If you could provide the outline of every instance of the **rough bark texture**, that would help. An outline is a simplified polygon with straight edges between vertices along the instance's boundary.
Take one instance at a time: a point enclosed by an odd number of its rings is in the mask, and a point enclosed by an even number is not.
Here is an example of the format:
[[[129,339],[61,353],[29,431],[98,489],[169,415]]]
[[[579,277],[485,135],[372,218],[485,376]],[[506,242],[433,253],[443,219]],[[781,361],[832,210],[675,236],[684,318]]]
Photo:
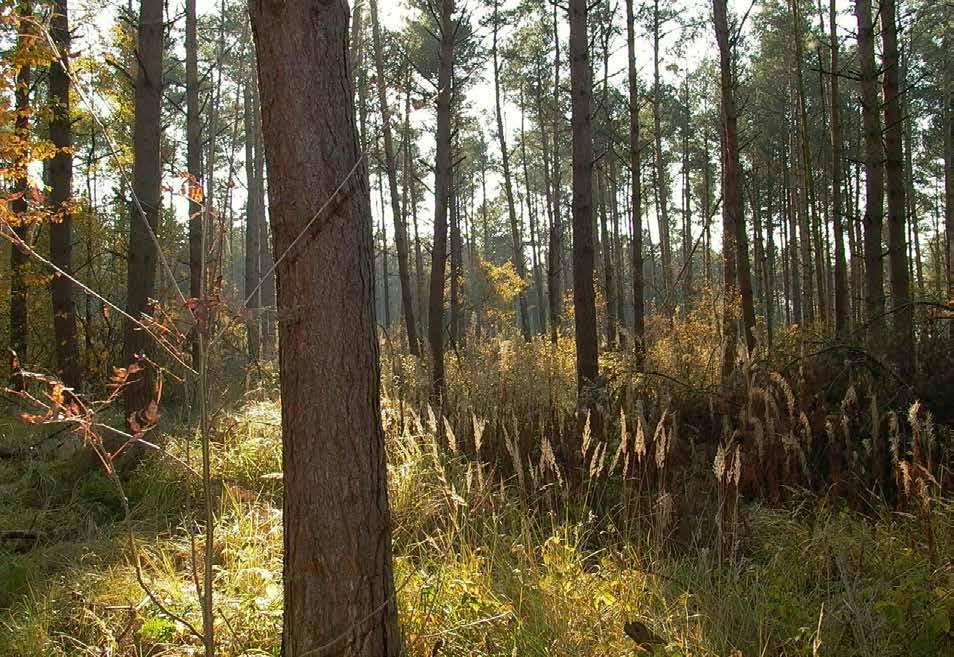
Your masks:
[[[361,158],[352,102],[354,91],[348,65],[348,7],[345,1],[289,0],[280,4],[256,0],[249,5],[257,48],[264,137],[270,184],[269,204],[276,253],[282,253],[304,230],[304,236],[278,266],[278,290],[284,486],[284,608],[283,655],[293,657],[309,654],[390,657],[399,653],[393,580],[383,432],[380,421],[378,348],[374,328],[372,244],[367,170]],[[329,198],[332,202],[306,231],[313,216]]]
[[[160,156],[163,52],[163,0],[142,0],[140,7],[137,53],[138,67],[135,92],[135,116],[133,130],[133,148],[134,158],[132,191],[134,196],[130,204],[130,232],[127,271],[127,313],[136,319],[149,311],[148,300],[154,297],[158,254],[154,236],[158,226],[161,197],[161,161]],[[151,371],[146,367],[143,375],[123,390],[127,415],[144,408],[153,397]],[[122,366],[130,364],[150,346],[147,342],[147,335],[130,321],[126,321],[123,361]]]
[[[902,139],[903,125],[899,78],[899,53],[897,29],[897,13],[895,0],[881,0],[881,15],[884,62],[884,75],[883,82],[885,126],[884,136],[888,215],[888,254],[894,335],[892,343],[893,358],[903,376],[910,376],[914,369],[914,341],[913,308],[910,304],[910,280],[905,231],[906,193]]]
[[[863,221],[863,230],[865,275],[865,297],[866,319],[870,324],[869,335],[874,343],[880,342],[885,304],[883,284],[882,247],[884,158],[874,53],[874,35],[872,23],[871,0],[856,0],[855,9],[858,25],[857,33],[865,159],[865,207]]]
[[[397,159],[393,140],[384,66],[384,55],[378,16],[377,0],[371,0],[370,9],[379,107],[382,115],[382,128],[386,171],[387,175],[392,213],[395,227],[395,239],[397,250],[403,314],[410,354],[416,357],[420,355],[416,328],[409,263],[408,235],[406,223],[402,212],[397,177]]]
[[[592,102],[592,73],[589,60],[587,29],[587,0],[569,0],[570,40],[569,46],[572,102],[571,125],[572,134],[573,242],[573,263],[577,382],[579,391],[598,377],[598,346],[594,283],[594,248],[593,167],[594,157],[591,106]]]
[[[432,359],[432,396],[436,402],[442,402],[445,385],[444,376],[444,289],[447,253],[447,227],[451,172],[451,100],[454,54],[454,27],[452,18],[454,10],[454,0],[441,0],[440,13],[441,23],[440,27],[441,35],[437,106],[437,115],[434,223],[428,321],[428,336]]]
[[[72,217],[69,206],[72,193],[73,161],[71,152],[72,144],[72,129],[70,121],[70,106],[69,55],[70,41],[67,0],[57,0],[53,17],[51,33],[61,57],[50,66],[49,86],[51,105],[53,109],[50,125],[50,139],[59,151],[49,163],[50,202],[58,218],[51,224],[50,241],[51,262],[66,272],[72,272]],[[73,387],[80,385],[81,371],[78,349],[73,284],[65,276],[55,275],[52,281],[52,303],[57,371],[64,383]]]
[[[734,83],[731,58],[733,45],[728,26],[726,0],[714,0],[713,4],[716,35],[720,54],[720,74],[723,168],[723,243],[725,302],[726,311],[723,320],[725,334],[722,364],[723,380],[734,370],[737,332],[736,295],[741,292],[744,338],[750,349],[754,346],[754,316],[744,222],[742,213],[741,172],[737,124],[738,114],[734,93]]]

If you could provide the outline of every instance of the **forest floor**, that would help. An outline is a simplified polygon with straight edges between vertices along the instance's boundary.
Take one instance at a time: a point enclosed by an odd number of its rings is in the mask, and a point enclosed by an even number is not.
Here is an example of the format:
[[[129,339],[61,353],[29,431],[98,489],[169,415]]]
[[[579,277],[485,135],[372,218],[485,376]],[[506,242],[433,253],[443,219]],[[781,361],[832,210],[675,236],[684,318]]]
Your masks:
[[[885,510],[863,514],[810,495],[795,495],[780,509],[742,503],[735,519],[714,539],[715,518],[686,512],[660,535],[658,520],[595,512],[598,499],[582,505],[551,505],[544,494],[529,495],[516,483],[496,482],[464,457],[437,450],[432,423],[418,421],[400,436],[388,421],[390,496],[394,521],[395,573],[403,635],[409,655],[556,655],[617,656],[640,652],[630,634],[642,637],[645,654],[745,656],[803,655],[862,656],[940,655],[952,649],[954,502],[938,501],[932,515],[941,565],[932,565],[919,538],[920,526],[914,517]],[[193,542],[185,521],[199,492],[182,467],[167,457],[149,454],[124,481],[132,512],[126,520],[115,484],[86,455],[61,453],[28,460],[0,460],[0,528],[35,531],[36,545],[0,545],[0,656],[21,657],[64,655],[188,655],[202,652],[197,640],[153,605],[136,580],[130,543],[132,536],[145,581],[163,605],[200,627],[201,616],[191,569]],[[217,422],[212,469],[218,482],[215,569],[216,632],[220,655],[279,655],[281,626],[282,494],[279,404],[265,400],[246,403]],[[198,456],[190,431],[172,432],[166,438],[168,450],[195,463]],[[3,446],[25,441],[23,426],[0,426]],[[200,553],[203,536],[194,539]]]

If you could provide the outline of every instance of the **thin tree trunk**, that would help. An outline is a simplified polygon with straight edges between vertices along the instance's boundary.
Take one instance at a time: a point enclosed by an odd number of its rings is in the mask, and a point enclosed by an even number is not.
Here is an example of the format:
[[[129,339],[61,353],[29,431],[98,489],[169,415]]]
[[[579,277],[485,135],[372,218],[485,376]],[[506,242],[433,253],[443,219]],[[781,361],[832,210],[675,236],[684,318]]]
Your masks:
[[[600,207],[599,220],[600,239],[602,248],[602,267],[604,291],[604,297],[606,304],[606,332],[607,348],[611,350],[615,349],[617,338],[617,324],[613,256],[611,249],[611,241],[608,229],[608,207],[607,177],[602,168],[597,172],[597,181]]]
[[[392,213],[394,221],[403,314],[410,355],[419,357],[419,349],[414,312],[409,264],[407,226],[401,208],[397,177],[397,163],[392,133],[390,112],[387,96],[383,49],[378,14],[377,0],[371,0],[370,6],[378,97],[378,101],[382,117],[382,128],[384,147],[385,165],[390,195]]]
[[[384,436],[380,419],[378,350],[373,317],[373,243],[370,227],[369,183],[356,132],[347,46],[349,13],[344,1],[288,0],[280,4],[255,0],[249,5],[257,47],[269,182],[270,214],[277,253],[282,253],[305,230],[318,208],[343,185],[342,199],[320,215],[321,237],[279,261],[278,278],[284,486],[284,617],[282,655],[293,657],[319,652],[365,657],[395,657],[400,651],[393,577]],[[335,102],[336,112],[326,111]]]
[[[663,288],[663,296],[666,305],[665,312],[671,315],[673,302],[673,279],[668,200],[669,189],[662,145],[661,110],[660,106],[661,94],[660,71],[660,34],[661,22],[659,0],[654,0],[653,11],[653,55],[654,73],[652,110],[655,146],[654,152],[655,162],[656,197],[660,238],[660,246]]]
[[[186,0],[185,16],[186,92],[186,129],[187,145],[186,166],[190,178],[187,184],[189,189],[188,220],[189,258],[190,281],[189,296],[194,299],[201,299],[203,295],[203,211],[201,194],[203,189],[202,160],[202,135],[199,94],[198,54],[196,0]],[[192,333],[192,359],[194,364],[198,364],[199,356],[198,333],[196,329]]]
[[[836,15],[836,0],[830,0],[829,8],[831,71],[830,89],[831,93],[831,138],[832,156],[831,167],[832,179],[831,194],[835,249],[834,277],[835,333],[838,338],[845,337],[849,324],[849,312],[847,267],[844,244],[844,211],[841,197],[843,165],[839,83],[840,70]]]
[[[796,184],[792,179],[790,167],[786,163],[783,172],[788,232],[787,246],[789,269],[789,294],[791,302],[791,324],[802,325],[802,301],[801,280],[799,262],[799,243],[797,231],[800,223],[797,218],[799,217]],[[793,161],[797,159],[794,134],[786,150],[787,156],[785,162]]]
[[[255,154],[257,123],[254,113],[255,108],[252,96],[253,76],[251,68],[243,87],[244,102],[245,146],[245,165],[248,194],[246,206],[244,295],[247,312],[246,324],[248,356],[249,363],[255,363],[261,358],[260,323],[261,291],[260,287],[261,273],[261,248],[260,241],[262,233],[263,208],[258,207],[263,196],[258,192],[255,168]]]
[[[517,274],[522,281],[526,281],[526,269],[520,228],[516,211],[510,166],[510,159],[504,131],[499,75],[500,69],[498,52],[499,10],[499,0],[494,1],[492,53],[497,132],[498,140],[501,153],[501,162],[502,166],[513,253],[513,259]],[[519,318],[521,331],[526,342],[531,339],[526,293],[522,289],[518,295]]]
[[[26,276],[29,257],[26,251],[15,245],[11,245],[10,269],[11,273],[10,312],[10,349],[16,353],[23,363],[28,362],[28,287]],[[30,118],[30,91],[32,80],[32,66],[25,62],[20,65],[16,75],[15,105],[16,113],[14,132],[22,144],[29,145]],[[13,182],[13,199],[10,208],[19,221],[13,230],[21,241],[29,242],[31,232],[28,220],[29,205],[27,199],[28,186],[27,165],[31,154],[27,151],[19,155],[22,163],[22,172],[18,172]],[[20,19],[17,51],[30,48],[33,15],[31,2],[23,1],[17,6]]]
[[[450,302],[449,325],[449,342],[453,347],[457,347],[460,334],[461,294],[462,248],[462,241],[460,225],[460,202],[458,172],[452,170],[450,188],[450,206],[449,210],[450,222]]]
[[[562,297],[563,293],[562,272],[563,233],[562,216],[561,161],[560,136],[562,128],[562,116],[560,100],[560,44],[557,20],[557,5],[553,4],[553,37],[555,48],[554,62],[552,126],[553,145],[552,190],[553,220],[549,236],[547,271],[550,315],[551,341],[557,343],[558,330],[562,322]]]
[[[635,52],[635,17],[633,0],[626,0],[627,60],[629,105],[628,109],[629,127],[629,140],[630,194],[632,218],[632,231],[631,258],[634,314],[633,323],[634,348],[640,365],[645,351],[645,312],[643,266],[641,176],[641,156],[638,83]]]
[[[865,183],[864,244],[866,281],[865,294],[866,320],[870,323],[869,334],[873,342],[880,345],[885,304],[883,281],[882,249],[884,166],[884,157],[874,52],[874,32],[872,23],[871,0],[855,0],[855,8],[858,24],[858,55],[860,63],[860,85],[865,148]]]

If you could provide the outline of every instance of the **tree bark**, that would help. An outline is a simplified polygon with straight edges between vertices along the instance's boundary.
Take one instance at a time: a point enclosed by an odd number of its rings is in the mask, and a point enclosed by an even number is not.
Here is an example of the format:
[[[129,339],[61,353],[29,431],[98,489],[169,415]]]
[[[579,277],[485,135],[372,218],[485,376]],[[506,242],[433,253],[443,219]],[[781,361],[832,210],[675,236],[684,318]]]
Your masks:
[[[513,252],[513,259],[517,274],[522,281],[526,281],[526,270],[521,233],[515,206],[509,155],[504,129],[499,74],[500,69],[498,51],[499,13],[499,0],[494,0],[492,51],[497,133],[501,156],[501,160]],[[521,290],[518,296],[518,304],[521,333],[526,341],[531,340],[528,305],[525,292]]]
[[[26,279],[26,270],[29,259],[27,252],[11,244],[10,270],[11,274],[10,305],[10,347],[19,357],[22,363],[28,362],[28,285]],[[28,149],[30,125],[30,89],[33,77],[32,67],[27,63],[22,63],[16,75],[15,105],[16,115],[14,133]],[[28,242],[31,233],[27,215],[29,211],[27,196],[29,182],[26,169],[30,155],[28,150],[17,155],[22,159],[22,170],[13,181],[13,200],[9,208],[19,219],[13,230],[21,241]],[[24,1],[17,6],[20,19],[17,50],[30,47],[32,19],[32,2]]]
[[[410,354],[418,358],[420,353],[415,320],[409,264],[409,255],[407,226],[402,212],[397,177],[397,161],[391,127],[391,114],[387,99],[387,91],[384,67],[384,57],[378,13],[377,0],[370,0],[370,11],[377,83],[378,101],[382,117],[382,128],[386,171],[388,180],[392,213],[394,221],[403,314]]]
[[[185,12],[186,100],[187,172],[191,178],[187,181],[189,193],[188,222],[189,260],[190,277],[189,296],[194,299],[201,299],[203,295],[204,235],[203,224],[202,185],[202,132],[200,111],[198,62],[197,19],[196,0],[186,0]],[[198,332],[192,331],[192,360],[197,370],[199,357]],[[248,345],[251,351],[251,338]]]
[[[553,12],[553,37],[555,46],[553,88],[552,133],[553,140],[552,191],[553,219],[549,237],[547,270],[550,318],[551,342],[556,343],[558,335],[558,330],[562,322],[563,304],[562,262],[563,242],[560,135],[562,127],[562,116],[560,100],[560,43],[557,22],[557,7],[554,3]]]
[[[307,654],[389,657],[399,655],[383,431],[380,420],[378,347],[374,328],[373,263],[368,174],[359,148],[348,59],[348,9],[346,1],[288,0],[280,4],[254,0],[250,10],[257,49],[263,125],[269,180],[269,205],[276,253],[283,253],[304,230],[305,237],[278,265],[278,290],[284,486],[284,602],[283,655],[301,657]],[[332,197],[335,201],[311,222],[323,203]]]
[[[885,131],[884,136],[888,215],[888,252],[894,335],[893,344],[894,359],[902,376],[909,377],[915,372],[913,310],[911,299],[909,268],[905,232],[905,215],[907,206],[902,137],[904,118],[901,111],[901,94],[896,0],[880,0],[884,64],[883,92],[884,96]]]
[[[450,196],[450,180],[452,172],[451,153],[451,91],[455,51],[454,0],[440,0],[440,33],[439,70],[437,104],[436,158],[435,177],[435,204],[428,318],[428,335],[432,358],[432,397],[438,407],[442,409],[445,387],[444,372],[444,290],[447,254],[447,225]]]
[[[663,296],[665,300],[665,312],[671,315],[673,303],[673,280],[670,227],[669,222],[669,195],[668,180],[662,147],[660,95],[661,95],[660,70],[660,34],[661,22],[659,0],[654,0],[653,13],[653,52],[654,74],[652,109],[655,146],[654,153],[656,184],[656,196],[659,220],[661,262],[663,283]]]
[[[257,129],[252,92],[254,82],[251,67],[243,86],[244,101],[245,145],[245,164],[248,194],[246,208],[245,253],[244,297],[247,312],[246,323],[248,359],[251,364],[257,362],[261,356],[261,325],[259,312],[261,305],[261,243],[262,227],[264,211],[259,205],[262,201],[262,197],[257,188],[260,181],[256,180],[255,159],[256,134]]]
[[[592,102],[592,72],[589,59],[589,44],[587,34],[587,0],[569,0],[571,99],[572,104],[571,123],[572,138],[573,240],[573,258],[577,385],[581,393],[587,385],[594,384],[599,374],[597,325],[594,284],[594,260],[593,171],[594,157],[591,106]]]
[[[841,339],[845,336],[849,326],[849,309],[847,267],[844,242],[844,210],[842,200],[842,185],[843,163],[840,107],[839,78],[840,70],[837,25],[836,0],[830,0],[829,9],[830,36],[831,100],[831,138],[832,160],[831,164],[832,180],[831,200],[832,204],[835,259],[834,274],[835,335]]]
[[[60,56],[50,67],[49,88],[53,111],[50,121],[50,139],[58,151],[49,164],[50,200],[54,212],[58,215],[52,224],[50,238],[51,262],[64,271],[72,273],[72,214],[70,208],[72,197],[73,161],[71,150],[73,143],[70,108],[69,50],[70,46],[68,0],[57,0],[52,20],[52,35]],[[77,340],[75,307],[72,281],[58,273],[52,280],[52,304],[58,375],[67,386],[76,387],[81,383],[81,370]]]
[[[161,168],[160,145],[161,138],[162,74],[164,42],[163,1],[159,0],[141,0],[137,44],[138,69],[135,89],[133,139],[133,198],[130,204],[130,228],[127,273],[127,294],[126,313],[137,319],[150,312],[149,300],[155,296],[156,271],[158,256],[156,239],[161,201]],[[154,397],[151,368],[144,368],[140,376],[123,389],[127,417],[144,408]],[[123,367],[131,364],[147,350],[147,335],[128,319],[125,324]]]
[[[716,35],[720,54],[720,75],[723,165],[723,239],[725,316],[723,321],[726,333],[722,366],[723,380],[728,379],[735,367],[736,317],[735,312],[736,294],[741,294],[742,303],[743,337],[749,350],[754,347],[754,310],[742,204],[741,181],[741,164],[739,159],[738,114],[734,92],[734,77],[732,71],[732,49],[735,45],[731,39],[728,24],[726,0],[714,0],[713,4]]]
[[[865,153],[865,206],[863,222],[864,230],[863,237],[866,281],[865,290],[866,319],[869,324],[869,335],[873,343],[880,344],[882,337],[882,328],[885,305],[882,258],[884,157],[874,52],[874,35],[871,10],[871,0],[855,0],[855,9],[858,25],[857,41],[860,66],[860,85]]]
[[[631,258],[634,314],[633,325],[634,348],[640,362],[645,348],[645,326],[642,231],[641,200],[641,157],[638,84],[635,51],[635,18],[633,0],[626,0],[627,58],[628,62],[629,126],[629,162],[630,168],[632,228]]]

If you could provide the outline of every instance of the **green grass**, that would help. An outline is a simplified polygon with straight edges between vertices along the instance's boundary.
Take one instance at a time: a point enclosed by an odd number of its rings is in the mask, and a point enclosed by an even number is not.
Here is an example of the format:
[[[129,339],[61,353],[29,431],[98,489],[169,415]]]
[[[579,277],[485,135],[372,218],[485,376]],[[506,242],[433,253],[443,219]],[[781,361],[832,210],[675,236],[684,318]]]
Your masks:
[[[401,436],[388,421],[391,495],[395,526],[395,572],[404,638],[409,655],[427,656],[440,641],[439,655],[547,655],[614,656],[634,654],[635,644],[623,631],[624,622],[638,619],[667,642],[654,655],[932,656],[952,653],[954,503],[937,501],[932,515],[941,563],[930,564],[917,519],[887,510],[863,516],[836,503],[803,495],[783,509],[743,504],[729,549],[720,550],[711,503],[685,503],[660,542],[657,522],[621,505],[561,503],[559,486],[539,491],[497,479],[461,454],[440,454],[425,419]],[[0,550],[0,656],[20,657],[74,655],[196,655],[199,643],[152,604],[136,582],[117,490],[96,467],[79,468],[75,457],[0,462],[0,528],[34,528],[42,537],[34,550],[21,554]],[[260,401],[219,420],[213,454],[219,516],[215,548],[216,630],[221,655],[279,655],[281,622],[281,480],[270,475],[280,470],[280,415],[276,404]],[[197,486],[173,460],[151,454],[125,483],[133,511],[130,523],[147,581],[163,604],[198,626],[201,616],[190,571],[189,498]],[[199,457],[189,430],[167,436],[168,449],[185,460]],[[609,497],[605,483],[590,482],[585,495],[591,502]],[[2,434],[23,431],[5,424]]]

